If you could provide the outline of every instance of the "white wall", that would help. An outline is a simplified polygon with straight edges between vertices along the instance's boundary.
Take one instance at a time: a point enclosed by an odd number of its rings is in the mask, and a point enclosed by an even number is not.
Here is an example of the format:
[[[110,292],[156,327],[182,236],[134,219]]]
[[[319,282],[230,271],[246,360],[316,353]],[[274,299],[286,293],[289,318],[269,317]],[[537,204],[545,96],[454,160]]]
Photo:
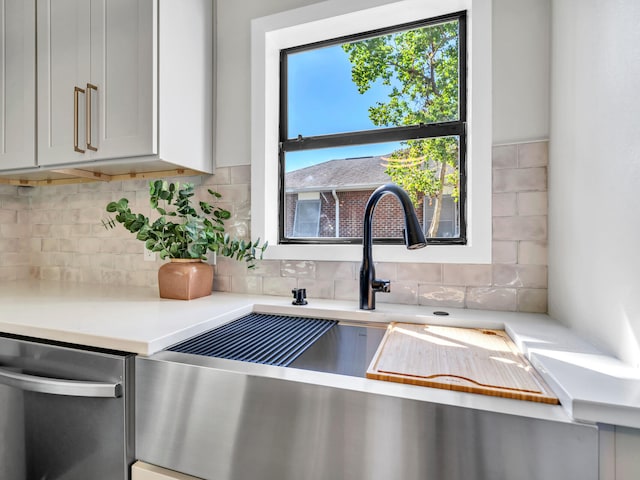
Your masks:
[[[549,30],[549,0],[493,0],[493,139],[493,143],[497,144],[544,139],[548,138]],[[255,18],[320,2],[315,0],[217,0],[217,106],[216,163],[219,167],[250,164],[250,21]],[[371,0],[372,5],[384,3],[384,0]]]
[[[552,0],[552,49],[551,122],[549,193],[549,314],[583,334],[591,341],[632,365],[640,366],[640,188],[640,28],[640,3],[636,0]]]
[[[321,0],[217,0],[217,11],[216,53],[217,57],[216,152],[216,166],[220,167],[250,164],[250,151],[251,147],[250,134],[251,129],[250,120],[250,48],[251,20],[283,11],[316,3]]]
[[[547,139],[549,134],[549,66],[550,44],[550,0],[493,0],[492,50],[493,58],[493,144],[498,144]]]

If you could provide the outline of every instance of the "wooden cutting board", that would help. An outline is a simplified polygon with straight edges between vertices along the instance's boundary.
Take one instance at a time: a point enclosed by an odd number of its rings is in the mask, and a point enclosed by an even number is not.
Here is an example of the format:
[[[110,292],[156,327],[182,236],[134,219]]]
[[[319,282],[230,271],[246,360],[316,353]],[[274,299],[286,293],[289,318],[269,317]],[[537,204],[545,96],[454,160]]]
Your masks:
[[[497,396],[553,404],[559,401],[504,331],[500,330],[477,329],[398,323],[390,324],[367,371],[367,378]]]

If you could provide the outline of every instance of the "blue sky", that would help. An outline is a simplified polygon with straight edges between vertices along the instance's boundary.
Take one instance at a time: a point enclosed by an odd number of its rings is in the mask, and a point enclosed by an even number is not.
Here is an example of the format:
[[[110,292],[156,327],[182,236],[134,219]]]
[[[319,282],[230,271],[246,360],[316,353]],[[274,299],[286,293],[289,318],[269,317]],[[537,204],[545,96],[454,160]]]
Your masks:
[[[347,55],[339,45],[289,55],[288,66],[289,110],[288,114],[289,128],[288,137],[323,135],[376,128],[368,117],[368,108],[378,101],[385,101],[388,97],[389,87],[377,84],[363,94],[359,93],[356,86],[351,79],[351,64]],[[357,157],[387,154],[398,148],[399,143],[386,143],[291,153],[287,154],[286,172],[333,159]]]

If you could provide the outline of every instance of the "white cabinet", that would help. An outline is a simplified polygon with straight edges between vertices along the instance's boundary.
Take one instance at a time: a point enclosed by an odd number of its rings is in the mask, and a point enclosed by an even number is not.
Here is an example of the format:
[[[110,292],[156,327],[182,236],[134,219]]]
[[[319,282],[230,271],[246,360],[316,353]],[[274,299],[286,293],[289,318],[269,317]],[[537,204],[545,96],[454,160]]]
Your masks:
[[[38,115],[38,164],[44,166],[74,163],[131,156],[151,155],[157,153],[157,143],[153,133],[156,126],[153,97],[154,91],[154,49],[157,43],[154,38],[157,10],[154,0],[39,0],[37,15]]]
[[[213,172],[213,153],[214,57],[213,32],[215,0],[0,0],[5,21],[0,23],[0,32],[3,36],[0,79],[0,112],[5,114],[0,120],[0,167],[4,178],[41,179],[86,170],[107,176],[186,169],[209,173]]]
[[[161,468],[153,465],[138,461],[132,467],[132,480],[199,480],[198,478],[179,473],[174,471]]]
[[[35,166],[35,140],[36,78],[35,13],[35,0],[0,0],[0,73],[0,170]]]

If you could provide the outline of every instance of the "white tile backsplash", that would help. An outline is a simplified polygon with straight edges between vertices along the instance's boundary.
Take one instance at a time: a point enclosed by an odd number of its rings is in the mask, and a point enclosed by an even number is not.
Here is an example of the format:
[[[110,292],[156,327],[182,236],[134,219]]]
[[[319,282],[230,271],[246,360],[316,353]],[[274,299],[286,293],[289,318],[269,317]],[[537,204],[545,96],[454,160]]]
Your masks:
[[[468,287],[466,293],[466,308],[488,310],[496,310],[513,311],[517,309],[517,288],[483,287]]]
[[[490,286],[492,282],[491,277],[491,265],[476,265],[472,264],[468,265],[462,264],[444,264],[443,269],[443,283],[447,285],[474,286]]]
[[[434,306],[545,312],[547,308],[547,177],[548,150],[547,141],[493,147],[493,265],[376,263],[377,277],[392,279],[391,294],[377,294],[377,303],[391,302]],[[152,212],[148,204],[148,180],[132,180],[127,182],[94,183],[41,187],[18,187],[0,184],[0,275],[7,279],[32,278],[77,282],[147,286],[157,286],[157,270],[163,261],[143,262],[142,245],[119,224],[114,230],[105,230],[100,221],[108,215],[104,209],[108,201],[129,197],[133,209],[148,215]],[[255,270],[248,270],[245,264],[218,257],[213,289],[227,292],[290,295],[292,287],[306,288],[309,299],[332,298],[358,302],[359,263],[276,260],[263,261]],[[250,167],[218,167],[215,175],[175,178],[182,183],[191,182],[199,186],[197,196],[207,198],[206,189],[211,188],[223,194],[222,206],[233,213],[228,224],[232,233],[247,235],[250,222]]]
[[[493,193],[508,192],[541,191],[546,191],[547,181],[546,176],[547,172],[545,167],[539,167],[535,168],[493,169]]]
[[[519,264],[547,265],[548,252],[547,243],[545,242],[521,241],[518,245],[518,251],[517,258]]]
[[[518,212],[518,198],[516,193],[494,193],[492,197],[492,211],[493,216],[515,216]]]
[[[547,241],[547,215],[543,216],[530,216],[522,217],[518,216],[508,217],[493,217],[493,240],[513,240],[518,241],[522,240],[535,241]]]
[[[531,142],[529,143],[522,143],[517,145],[518,168],[541,167],[546,167],[548,164],[548,142]]]
[[[494,264],[513,264],[518,263],[518,245],[524,242],[510,241],[500,241],[494,240],[492,243],[492,259]]]
[[[546,216],[548,211],[547,196],[547,191],[542,192],[522,192],[517,194],[517,213],[521,216],[542,215]]]
[[[465,308],[465,299],[466,287],[421,284],[419,285],[418,298],[418,305],[426,305],[442,307]]]
[[[493,169],[512,168],[517,168],[518,164],[518,146],[514,143],[509,145],[502,145],[493,147],[492,158],[492,163]]]

